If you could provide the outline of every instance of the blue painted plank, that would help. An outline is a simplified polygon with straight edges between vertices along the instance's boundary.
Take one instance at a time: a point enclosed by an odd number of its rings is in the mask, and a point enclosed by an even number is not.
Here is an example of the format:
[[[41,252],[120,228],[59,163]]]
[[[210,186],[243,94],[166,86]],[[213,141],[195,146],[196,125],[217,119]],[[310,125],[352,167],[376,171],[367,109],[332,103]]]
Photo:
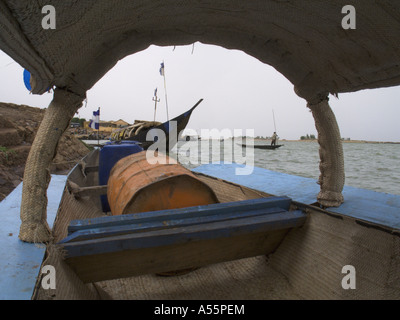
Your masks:
[[[97,238],[115,236],[125,234],[139,232],[145,232],[178,227],[221,221],[226,221],[234,219],[255,217],[256,216],[270,214],[282,213],[287,212],[280,208],[276,207],[274,208],[266,208],[249,210],[245,212],[237,211],[236,210],[210,215],[206,215],[180,218],[165,220],[158,220],[149,222],[131,223],[120,225],[115,225],[109,226],[105,225],[101,227],[95,227],[87,229],[78,230],[58,243],[62,244],[74,241],[80,241]]]
[[[261,198],[234,202],[213,204],[186,208],[155,211],[115,216],[111,216],[71,221],[68,230],[68,235],[79,230],[114,226],[130,224],[146,223],[147,222],[168,220],[189,218],[226,213],[233,211],[245,213],[251,210],[264,209],[278,207],[285,210],[289,210],[291,199],[286,197],[271,197],[267,198]]]
[[[337,213],[347,214],[353,217],[367,221],[369,221],[392,228],[400,230],[400,196],[372,191],[348,186],[344,187],[343,194],[345,201],[339,208],[330,208],[327,210]]]
[[[217,164],[208,164],[200,166],[192,170],[192,171],[201,173],[222,179],[274,195],[290,197],[294,201],[300,202],[306,204],[311,204],[316,202],[320,187],[315,179],[301,177],[255,167],[250,175],[236,175],[236,168],[244,168],[244,165],[234,164],[219,163]],[[327,210],[333,212],[356,218],[394,229],[400,229],[400,195],[395,195],[384,193],[348,186],[344,186],[343,192],[344,202],[339,208],[328,208]]]
[[[32,296],[40,268],[45,252],[45,246],[22,242],[18,237],[20,225],[20,206],[22,194],[22,183],[0,203],[0,272],[0,300],[30,300]],[[52,175],[51,181],[49,186],[48,193],[47,219],[49,226],[53,225],[66,180],[66,176]]]
[[[103,254],[129,250],[176,245],[188,242],[239,236],[240,235],[271,231],[291,228],[301,226],[305,221],[306,215],[300,211],[285,212],[287,213],[272,214],[240,219],[196,225],[173,228],[169,228],[161,230],[123,235],[98,239],[74,242],[63,244],[63,248],[66,253],[66,258],[77,257],[98,254]]]
[[[238,184],[276,196],[286,196],[294,200],[302,203],[309,204],[316,202],[317,196],[319,192],[320,188],[316,180],[287,174],[256,167],[250,167],[252,173],[248,175],[236,175],[236,168],[244,168],[245,165],[221,163],[213,163],[200,166],[192,170],[192,171],[201,173],[215,177]]]

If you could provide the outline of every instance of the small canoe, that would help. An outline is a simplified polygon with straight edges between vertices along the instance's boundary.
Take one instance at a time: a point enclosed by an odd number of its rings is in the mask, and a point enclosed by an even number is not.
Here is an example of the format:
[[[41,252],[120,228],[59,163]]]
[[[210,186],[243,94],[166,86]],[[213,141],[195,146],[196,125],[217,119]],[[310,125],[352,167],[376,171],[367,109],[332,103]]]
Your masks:
[[[247,148],[245,147],[250,147],[260,149],[265,149],[274,150],[283,146],[284,145],[251,145],[241,144],[241,146]]]

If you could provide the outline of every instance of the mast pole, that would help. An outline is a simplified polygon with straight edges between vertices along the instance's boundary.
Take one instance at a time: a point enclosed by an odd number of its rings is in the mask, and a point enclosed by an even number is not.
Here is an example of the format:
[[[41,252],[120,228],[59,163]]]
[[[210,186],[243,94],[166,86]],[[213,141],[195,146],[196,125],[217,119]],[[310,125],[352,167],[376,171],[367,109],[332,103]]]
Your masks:
[[[275,132],[277,132],[276,128],[276,124],[275,119],[274,110],[272,110],[273,116],[274,126]]]
[[[100,107],[98,108],[99,120],[97,133],[98,147],[99,145],[99,138],[100,124]]]
[[[154,94],[154,96],[152,100],[155,101],[155,105],[154,116],[154,121],[152,122],[155,122],[156,116],[156,111],[157,103],[160,102],[160,99],[157,99],[157,89],[156,87]]]
[[[167,96],[166,78],[165,73],[165,65],[163,60],[162,65],[160,70],[162,77],[163,75],[164,81],[164,85],[165,97],[166,107],[167,117],[167,121],[169,121],[168,103]]]

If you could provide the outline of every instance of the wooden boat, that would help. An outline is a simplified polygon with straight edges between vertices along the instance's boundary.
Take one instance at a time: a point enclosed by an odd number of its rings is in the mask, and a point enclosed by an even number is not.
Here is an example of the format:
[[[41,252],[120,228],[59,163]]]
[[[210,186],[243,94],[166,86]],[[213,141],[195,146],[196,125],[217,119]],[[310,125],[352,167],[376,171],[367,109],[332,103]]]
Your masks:
[[[226,299],[400,299],[400,197],[344,187],[343,155],[337,122],[328,102],[328,93],[336,94],[400,85],[400,74],[397,54],[381,54],[398,48],[399,2],[358,1],[356,11],[362,13],[362,24],[355,29],[355,7],[350,5],[341,9],[349,15],[340,18],[340,7],[333,1],[311,1],[301,12],[289,1],[271,1],[273,10],[262,1],[240,1],[231,3],[227,12],[225,2],[198,5],[198,1],[186,1],[181,7],[169,0],[162,6],[154,6],[148,1],[136,4],[121,1],[112,7],[104,0],[94,2],[76,1],[73,6],[64,6],[60,0],[51,1],[52,5],[43,7],[33,0],[28,7],[22,1],[2,0],[0,4],[0,48],[23,67],[31,70],[32,76],[25,84],[32,94],[43,94],[54,87],[53,100],[46,112],[29,158],[21,206],[21,189],[1,203],[0,290],[1,298],[68,299],[114,298],[119,299]],[[88,90],[121,59],[152,45],[190,44],[198,41],[242,50],[279,71],[289,80],[313,114],[317,130],[323,137],[320,142],[321,173],[318,187],[315,180],[276,173],[255,167],[252,175],[237,177],[234,164],[215,164],[195,169],[197,177],[212,188],[220,203],[215,204],[204,218],[199,213],[207,209],[203,206],[184,211],[153,212],[151,217],[122,215],[118,219],[103,213],[100,198],[109,187],[97,182],[100,158],[94,153],[80,163],[68,177],[66,187],[63,178],[53,177],[57,190],[61,183],[62,198],[59,204],[50,186],[47,193],[48,168],[62,132],[80,106]],[[153,273],[183,268],[189,265],[200,268],[182,277],[160,278]],[[47,232],[46,206],[49,202],[48,216],[55,217],[52,239]],[[239,218],[233,214],[244,207],[244,216]],[[239,25],[242,31],[239,37],[232,37]],[[310,25],[322,27],[312,33]],[[207,28],[197,26],[199,18]],[[328,56],[326,44],[333,44]],[[287,195],[284,199],[269,195]],[[47,10],[42,25],[39,20]],[[45,245],[34,245],[35,239]],[[104,7],[109,8],[104,20]],[[240,18],[232,13],[241,11]],[[224,202],[234,203],[224,208]]]
[[[99,185],[99,151],[95,150],[71,172],[67,181],[59,213],[60,219],[55,224],[56,243],[65,254],[65,262],[84,283],[88,283],[122,278],[152,273],[160,273],[191,268],[258,255],[274,251],[289,230],[304,223],[306,216],[302,211],[291,209],[291,200],[286,197],[274,197],[224,182],[199,174],[194,174],[198,181],[211,189],[218,199],[210,204],[163,210],[120,215],[113,215],[109,212],[105,212],[100,204],[100,195],[111,194],[107,188],[112,188],[111,175],[108,185]],[[156,183],[160,183],[161,176],[150,181],[151,188],[143,198],[153,197]],[[199,193],[201,188],[196,182],[192,193]],[[171,165],[167,165],[162,172],[162,177],[166,176]],[[139,152],[130,157],[145,157],[145,152]],[[114,167],[120,165],[125,175],[127,165],[118,163]],[[142,169],[146,176],[151,176],[150,169]],[[181,197],[180,201],[187,201],[188,195]],[[159,193],[163,191],[158,188],[158,197],[166,199]],[[120,161],[129,161],[129,156]],[[132,176],[138,177],[139,173],[135,172]],[[128,182],[123,182],[119,185],[125,186]],[[177,185],[172,192],[177,193]],[[149,199],[150,204],[154,204],[154,200]],[[124,201],[121,195],[118,201]],[[186,184],[185,189],[192,187]],[[254,242],[259,244],[253,247]],[[178,176],[183,176],[181,171]],[[136,189],[141,189],[140,184]]]
[[[136,141],[140,143],[144,149],[146,149],[155,142],[156,137],[152,137],[153,140],[149,140],[148,134],[150,130],[155,129],[160,130],[164,133],[166,140],[164,141],[158,141],[161,143],[165,143],[168,148],[169,140],[169,134],[171,130],[176,130],[176,135],[180,134],[186,127],[190,119],[191,115],[194,110],[204,99],[200,99],[193,107],[184,113],[176,117],[171,120],[161,124],[157,122],[149,121],[141,121],[133,125],[120,129],[114,131],[111,135],[111,140],[114,141],[129,140]],[[176,128],[169,127],[175,122],[176,124]]]
[[[253,145],[241,144],[241,146],[245,148],[250,147],[258,149],[261,149],[274,150],[283,146],[284,145]]]
[[[0,283],[14,279],[18,280],[4,296],[20,299],[22,290],[28,299],[264,299],[327,299],[400,298],[400,284],[397,271],[400,263],[396,250],[399,244],[400,229],[398,225],[400,197],[354,188],[344,189],[348,202],[340,208],[322,208],[313,200],[318,187],[314,180],[293,176],[258,168],[249,176],[236,176],[234,172],[239,165],[231,164],[209,164],[192,170],[192,174],[214,192],[218,200],[215,204],[120,215],[111,215],[103,210],[100,196],[106,194],[109,186],[99,183],[100,150],[96,149],[78,164],[65,179],[54,175],[53,179],[61,193],[61,201],[54,203],[54,185],[49,187],[49,205],[56,209],[51,221],[54,239],[45,248],[25,243],[9,244],[16,249],[3,251],[4,261],[20,266],[11,275],[6,272],[0,276]],[[56,286],[53,290],[43,285],[48,265],[56,269]],[[19,221],[19,210],[11,194],[9,201],[2,201],[1,211],[15,212],[15,222]],[[344,271],[353,266],[356,271],[356,290],[349,289]],[[9,218],[2,227],[9,243],[15,231],[8,226]],[[27,290],[27,279],[30,279],[31,291]]]

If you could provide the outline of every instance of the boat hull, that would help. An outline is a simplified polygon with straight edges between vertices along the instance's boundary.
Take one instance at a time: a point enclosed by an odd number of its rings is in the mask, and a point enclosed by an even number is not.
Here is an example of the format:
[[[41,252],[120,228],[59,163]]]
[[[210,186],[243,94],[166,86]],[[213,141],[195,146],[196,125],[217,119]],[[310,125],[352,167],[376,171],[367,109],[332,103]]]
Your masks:
[[[173,146],[172,144],[178,140],[178,136],[186,127],[190,119],[192,113],[203,100],[204,99],[200,99],[191,109],[180,115],[176,117],[171,120],[156,126],[148,127],[141,130],[136,134],[131,134],[126,137],[124,135],[120,135],[116,134],[111,137],[118,137],[117,141],[118,140],[130,140],[139,142],[145,150],[149,148],[155,142],[154,138],[150,139],[149,134],[150,130],[158,130],[158,132],[162,132],[163,136],[159,137],[157,134],[157,139],[158,144],[162,144],[165,146],[166,150],[170,150]],[[174,139],[170,139],[170,134],[176,135]]]
[[[173,277],[167,278],[142,274],[144,270],[123,268],[138,275],[118,279],[96,282],[96,291],[87,287],[74,271],[56,245],[48,246],[49,254],[45,264],[54,265],[57,269],[57,290],[44,290],[39,286],[34,298],[80,299],[87,298],[100,299],[106,297],[117,299],[298,299],[400,299],[400,279],[399,274],[400,260],[398,249],[400,245],[399,228],[391,227],[321,208],[315,205],[294,202],[291,209],[300,209],[307,212],[307,219],[303,226],[291,229],[278,241],[282,235],[261,232],[256,238],[238,239],[238,250],[237,260],[212,263],[208,251],[189,242],[193,247],[188,251],[181,248],[184,260],[172,263],[171,258],[176,250],[157,253],[147,251],[146,255],[134,255],[135,259],[144,258],[146,272],[157,272],[162,270],[154,266],[166,263],[165,269],[177,266],[186,267],[185,259],[196,259],[199,255],[202,267],[182,277]],[[95,157],[87,163],[85,171],[86,178],[82,174],[82,166],[77,166],[68,178],[81,187],[77,193],[67,184],[53,230],[56,243],[68,237],[68,225],[74,220],[104,217],[100,204],[96,207],[90,198],[98,196],[94,189],[86,194],[84,188],[98,186],[93,169],[96,165]],[[196,170],[195,174],[212,188],[222,203],[241,200],[263,198],[271,195],[262,191],[252,189],[244,184],[240,185],[226,180],[222,174],[224,170],[220,165],[214,178],[211,164],[203,170]],[[345,288],[342,284],[347,274],[342,271],[349,266],[354,266],[356,273],[356,290]],[[225,259],[224,255],[228,254],[225,241],[216,241],[206,248],[211,248],[212,255]],[[86,281],[100,280],[103,275],[95,274],[91,280],[89,271]],[[272,251],[266,247],[269,239],[277,242]],[[247,253],[254,250],[255,257],[245,257],[239,251]],[[92,261],[86,264],[91,268],[95,262]],[[303,189],[297,188],[298,192],[304,190],[304,181],[302,181]],[[158,261],[155,265],[150,261]]]
[[[242,147],[247,148],[254,148],[258,149],[273,150],[277,149],[283,146],[284,145],[251,145],[241,144]]]

